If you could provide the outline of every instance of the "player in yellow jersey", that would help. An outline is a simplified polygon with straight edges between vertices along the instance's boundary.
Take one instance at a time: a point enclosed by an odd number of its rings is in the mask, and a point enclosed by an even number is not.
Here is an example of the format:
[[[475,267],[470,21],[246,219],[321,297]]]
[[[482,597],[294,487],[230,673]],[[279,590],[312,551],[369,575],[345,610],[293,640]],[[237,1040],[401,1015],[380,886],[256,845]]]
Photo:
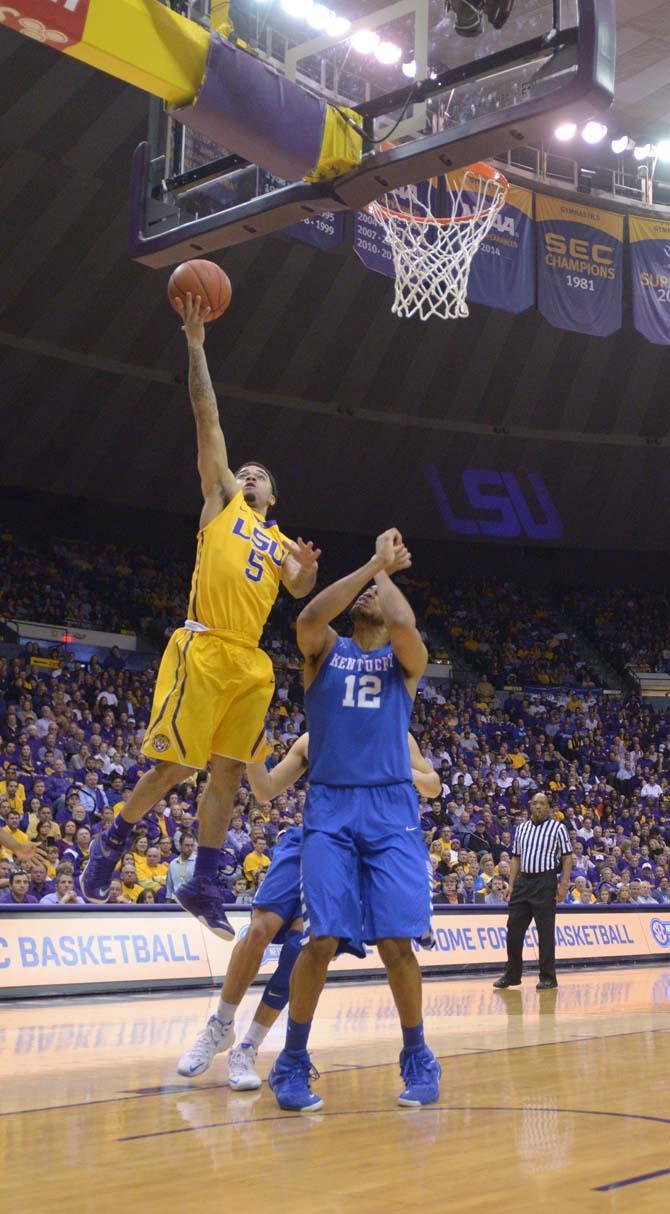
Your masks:
[[[277,500],[276,484],[270,471],[258,462],[247,462],[235,474],[231,469],[204,349],[206,309],[189,295],[181,311],[189,354],[189,392],[197,429],[199,471],[204,501],[185,627],[175,630],[164,653],[157,678],[151,717],[142,749],[157,764],[141,778],[112,827],[94,838],[88,863],[82,874],[81,889],[88,901],[106,902],[112,875],[134,825],[175,785],[194,769],[210,768],[209,779],[199,805],[199,842],[194,877],[178,890],[178,902],[226,940],[235,935],[226,917],[216,881],[218,857],[231,818],[233,802],[246,763],[262,760],[267,752],[264,723],[275,686],[271,661],[258,647],[261,632],[282,584],[297,599],[306,596],[315,584],[319,552],[309,543],[290,541],[267,516]]]

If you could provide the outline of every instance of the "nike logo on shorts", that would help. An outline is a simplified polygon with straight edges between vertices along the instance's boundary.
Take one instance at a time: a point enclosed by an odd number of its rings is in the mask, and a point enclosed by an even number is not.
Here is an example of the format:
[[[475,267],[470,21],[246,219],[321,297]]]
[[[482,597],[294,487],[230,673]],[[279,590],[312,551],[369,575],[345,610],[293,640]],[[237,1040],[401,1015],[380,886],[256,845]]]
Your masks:
[[[407,827],[405,828],[407,832],[410,832],[418,830],[418,826],[414,826],[416,827]]]

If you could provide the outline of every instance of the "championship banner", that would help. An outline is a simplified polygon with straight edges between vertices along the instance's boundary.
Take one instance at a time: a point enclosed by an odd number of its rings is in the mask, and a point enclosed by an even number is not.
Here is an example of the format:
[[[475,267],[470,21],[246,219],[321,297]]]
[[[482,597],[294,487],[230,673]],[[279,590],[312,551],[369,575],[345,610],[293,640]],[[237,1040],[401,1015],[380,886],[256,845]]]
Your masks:
[[[621,328],[622,316],[623,216],[543,195],[536,195],[538,307],[543,316],[555,327],[604,338]]]
[[[289,226],[282,231],[299,241],[326,251],[335,248],[343,242],[345,233],[345,211],[326,211],[317,215],[313,215],[298,223]],[[260,168],[258,194],[265,194],[290,183]]]
[[[354,251],[362,262],[367,268],[391,278],[395,278],[395,272],[391,248],[385,237],[383,226],[378,223],[365,211],[354,213],[353,245]]]
[[[11,4],[0,5],[0,22],[30,38],[59,50],[64,50],[75,45],[81,41],[88,12],[90,0],[12,0]]]
[[[653,344],[670,345],[670,222],[631,216],[629,220],[629,230],[633,299],[633,316],[635,328]]]
[[[475,255],[471,267],[467,295],[468,301],[515,313],[522,312],[535,304],[535,226],[533,216],[533,196],[531,191],[511,185],[505,205],[495,218],[491,230]]]

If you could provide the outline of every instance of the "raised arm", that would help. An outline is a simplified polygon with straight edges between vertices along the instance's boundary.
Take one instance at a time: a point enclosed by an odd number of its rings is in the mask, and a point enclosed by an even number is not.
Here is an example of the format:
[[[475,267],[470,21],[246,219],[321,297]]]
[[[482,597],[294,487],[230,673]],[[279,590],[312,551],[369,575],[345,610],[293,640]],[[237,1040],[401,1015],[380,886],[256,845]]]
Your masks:
[[[412,778],[414,784],[420,794],[428,798],[437,798],[441,792],[441,779],[430,763],[421,753],[419,746],[411,732],[408,737]]]
[[[393,529],[383,534],[390,539],[380,551],[378,542],[378,550],[366,564],[323,590],[304,607],[297,620],[297,643],[308,664],[316,666],[334,646],[337,635],[330,625],[331,621],[341,614],[371,580],[385,568],[394,569],[408,566],[410,560],[397,531]],[[308,670],[306,686],[309,681]]]
[[[205,321],[210,309],[202,306],[199,295],[194,298],[188,293],[185,306],[178,298],[175,302],[182,319],[189,353],[189,393],[196,424],[198,448],[198,465],[204,502],[200,520],[201,527],[206,526],[234,496],[239,487],[229,465],[226,445],[220,422],[217,402],[210,375],[204,350],[205,332]]]
[[[407,678],[413,682],[418,682],[424,672],[427,662],[427,651],[417,628],[414,612],[401,590],[393,582],[386,568],[377,574],[375,579],[378,591],[379,606],[390,635],[391,646]],[[385,538],[381,536],[378,545]]]
[[[272,800],[294,784],[307,769],[308,734],[303,734],[292,746],[284,758],[269,771],[262,762],[247,764],[247,774],[252,791],[257,801],[265,803]]]

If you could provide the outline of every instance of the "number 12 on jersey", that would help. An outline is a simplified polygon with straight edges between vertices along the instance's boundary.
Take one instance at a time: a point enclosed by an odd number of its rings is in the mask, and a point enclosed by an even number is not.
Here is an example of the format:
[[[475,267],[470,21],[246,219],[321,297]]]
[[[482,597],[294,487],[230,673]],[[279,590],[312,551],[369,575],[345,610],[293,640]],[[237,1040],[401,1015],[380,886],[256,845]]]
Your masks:
[[[343,707],[352,708],[356,707],[368,709],[380,708],[382,683],[380,677],[369,675],[358,676],[353,674],[345,678],[346,693],[342,702]]]

